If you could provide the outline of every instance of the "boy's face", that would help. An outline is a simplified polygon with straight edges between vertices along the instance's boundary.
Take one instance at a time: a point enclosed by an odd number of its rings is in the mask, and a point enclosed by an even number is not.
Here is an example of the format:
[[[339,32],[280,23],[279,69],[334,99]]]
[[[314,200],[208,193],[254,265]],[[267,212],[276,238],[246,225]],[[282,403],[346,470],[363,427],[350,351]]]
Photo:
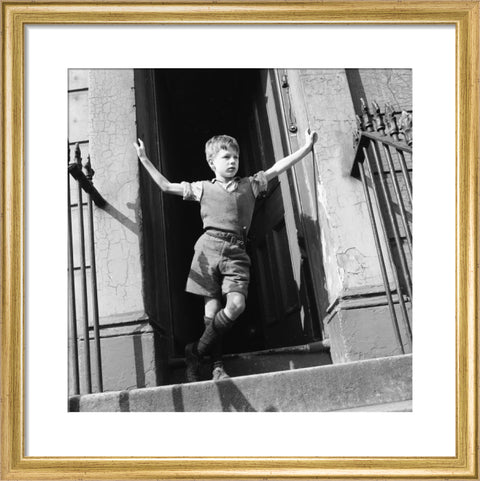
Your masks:
[[[209,162],[212,169],[215,173],[217,178],[224,180],[228,180],[233,179],[236,175],[238,171],[239,165],[239,157],[237,151],[233,149],[221,149]]]

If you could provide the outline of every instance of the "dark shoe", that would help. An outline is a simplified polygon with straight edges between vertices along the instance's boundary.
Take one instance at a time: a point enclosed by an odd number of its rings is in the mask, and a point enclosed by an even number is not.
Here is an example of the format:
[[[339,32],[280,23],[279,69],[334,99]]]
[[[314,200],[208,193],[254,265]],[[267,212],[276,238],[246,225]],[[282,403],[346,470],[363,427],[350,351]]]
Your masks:
[[[195,382],[200,381],[200,375],[199,371],[200,369],[201,359],[195,348],[195,343],[190,343],[185,346],[185,351],[186,373],[186,378],[187,382]]]
[[[223,367],[224,366],[215,366],[212,372],[212,380],[215,381],[219,381],[225,379],[229,379],[230,377],[225,371]]]

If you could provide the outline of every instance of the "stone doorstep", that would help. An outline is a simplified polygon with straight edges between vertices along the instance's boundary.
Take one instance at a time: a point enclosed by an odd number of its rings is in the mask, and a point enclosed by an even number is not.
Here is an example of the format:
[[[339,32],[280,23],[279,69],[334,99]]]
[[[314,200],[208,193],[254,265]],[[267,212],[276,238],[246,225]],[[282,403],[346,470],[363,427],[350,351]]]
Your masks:
[[[70,399],[70,410],[85,412],[253,412],[314,412],[346,410],[355,408],[359,411],[386,410],[384,406],[403,406],[401,410],[408,410],[409,402],[412,398],[412,354],[356,362],[237,377],[218,382],[208,381],[115,392],[75,396]]]
[[[302,355],[314,353],[329,353],[330,349],[330,342],[328,338],[322,341],[317,341],[306,344],[274,348],[248,352],[228,354],[223,355],[224,360],[228,361],[238,359],[251,360],[259,357],[273,355]],[[171,361],[171,366],[185,366],[185,362],[184,358],[176,358]]]
[[[303,345],[284,347],[244,353],[228,354],[224,355],[223,361],[226,372],[232,377],[266,373],[280,371],[327,365],[333,364],[329,353],[330,346],[328,340]],[[170,371],[169,384],[176,384],[186,382],[185,375],[185,362],[184,358],[178,358],[169,363]],[[211,362],[208,358],[202,363],[201,370],[201,376],[202,380],[210,380],[212,375],[211,366]]]

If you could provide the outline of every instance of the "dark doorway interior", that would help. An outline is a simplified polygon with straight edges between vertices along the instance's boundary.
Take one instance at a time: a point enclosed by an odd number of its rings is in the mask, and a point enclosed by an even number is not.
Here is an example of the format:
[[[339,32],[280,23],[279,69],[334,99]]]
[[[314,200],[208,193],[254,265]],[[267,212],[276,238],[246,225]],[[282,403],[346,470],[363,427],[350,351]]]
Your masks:
[[[234,136],[240,143],[240,176],[253,175],[256,171],[268,168],[274,161],[265,105],[264,86],[265,77],[260,70],[156,70],[153,75],[156,109],[157,136],[160,170],[173,182],[211,179],[214,175],[205,159],[204,144],[212,135],[227,134]],[[233,329],[225,338],[225,352],[245,352],[305,342],[301,320],[301,306],[290,263],[281,191],[278,181],[273,181],[269,187],[268,198],[258,201],[251,232],[252,278],[246,310]],[[169,296],[161,302],[169,302],[173,343],[171,352],[174,357],[181,357],[186,343],[198,338],[203,330],[203,300],[184,291],[195,242],[202,230],[198,203],[184,201],[179,197],[163,196],[164,228],[163,237],[166,247],[166,272],[160,275],[168,276]]]

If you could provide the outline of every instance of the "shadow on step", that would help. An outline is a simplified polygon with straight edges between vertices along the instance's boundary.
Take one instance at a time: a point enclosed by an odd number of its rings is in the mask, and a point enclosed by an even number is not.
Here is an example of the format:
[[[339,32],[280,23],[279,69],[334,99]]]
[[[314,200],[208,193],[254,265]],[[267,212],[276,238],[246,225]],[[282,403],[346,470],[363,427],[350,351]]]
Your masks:
[[[238,388],[233,381],[226,379],[215,384],[223,412],[257,412]],[[183,400],[182,386],[173,386],[172,391],[173,402],[175,410],[175,412],[185,412],[185,408]],[[279,411],[272,405],[265,409],[266,412],[274,412]]]

